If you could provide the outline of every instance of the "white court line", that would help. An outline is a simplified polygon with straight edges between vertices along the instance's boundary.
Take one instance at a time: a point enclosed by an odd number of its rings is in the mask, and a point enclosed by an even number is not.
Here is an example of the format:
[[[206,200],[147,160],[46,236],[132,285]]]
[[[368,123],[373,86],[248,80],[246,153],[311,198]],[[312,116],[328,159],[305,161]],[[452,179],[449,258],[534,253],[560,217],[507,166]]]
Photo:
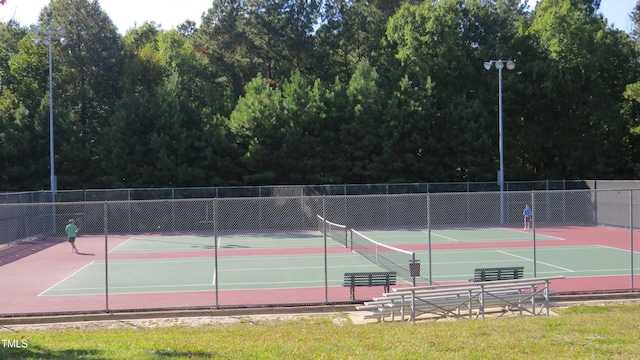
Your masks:
[[[443,235],[437,233],[432,230],[431,232],[432,236],[436,236],[445,239],[455,242],[459,242],[461,240]],[[567,240],[564,238],[542,234],[541,232],[536,234],[545,237],[539,240]],[[521,234],[533,235],[531,231],[525,231],[506,228],[497,228],[500,230],[504,230]],[[478,241],[501,241],[506,239],[494,238],[489,239],[481,239]],[[423,233],[428,233],[428,231],[422,230]],[[528,240],[527,238],[523,240]]]
[[[574,272],[573,270],[565,268],[551,264],[545,262],[537,261],[536,260],[536,264],[541,264],[553,267],[569,272]],[[533,262],[533,260],[529,258],[513,254],[508,253],[504,251],[498,250],[498,252],[506,255],[511,256],[529,261],[529,262]]]
[[[129,295],[150,294],[155,294],[178,293],[182,293],[186,290],[172,290],[150,291],[146,291],[142,292],[138,291],[128,292],[116,292],[113,294],[122,295]],[[62,294],[58,295],[54,294],[50,295],[44,295],[44,296],[67,297],[86,296],[97,295],[104,296],[104,292],[96,294],[89,293],[71,294]],[[202,290],[187,290],[190,292],[210,292],[214,289],[204,289]],[[110,286],[109,289],[119,289],[118,287],[114,288]],[[99,289],[104,291],[104,288]],[[211,286],[209,285],[202,285],[205,286]],[[85,290],[83,289],[76,289],[79,290]]]
[[[75,275],[89,266],[97,262],[95,261],[91,261],[91,262],[79,269],[65,278],[61,280],[44,291],[37,295],[37,296],[41,296],[48,291],[52,289],[68,279]]]
[[[520,234],[525,234],[532,235],[532,232],[533,230],[526,231],[522,230],[518,230],[507,228],[500,228],[501,230],[505,230],[513,232],[516,232]],[[542,236],[546,237],[545,238],[544,240],[554,239],[557,240],[567,240],[564,238],[548,235],[543,234],[536,231],[536,234]]]
[[[198,284],[179,284],[157,285],[141,285],[121,286],[117,286],[109,285],[109,290],[122,289],[127,289],[148,288],[182,288],[199,287],[203,287],[201,286],[208,287],[212,284],[202,284],[196,283]],[[100,287],[92,287],[72,288],[68,288],[62,290],[64,291],[71,291],[96,290],[104,290],[104,286]]]
[[[455,242],[459,242],[459,240],[457,239],[446,236],[436,233],[434,233],[433,231],[431,232],[432,236],[436,236]]]
[[[154,258],[146,259],[148,258],[134,259],[126,259],[108,260],[111,266],[115,266],[126,263],[129,264],[152,264],[156,263],[160,264],[169,263],[188,263],[203,262],[207,263],[209,262],[213,262],[213,257],[195,257],[193,258]],[[98,260],[94,262],[104,263],[104,260]]]
[[[470,261],[446,261],[442,262],[434,261],[433,264],[436,265],[456,265],[460,264],[467,265],[471,263],[473,263],[474,264],[478,262]],[[489,261],[483,260],[482,263],[483,264],[495,263],[500,264],[505,262],[505,260],[493,260]],[[516,260],[511,260],[508,262],[514,262],[518,260]]]
[[[632,250],[628,249],[622,249],[605,245],[593,245],[595,246],[604,248],[614,250],[621,251],[625,253],[625,254],[630,252]],[[640,250],[635,250],[632,252],[636,253],[640,253]]]
[[[292,270],[319,270],[324,269],[324,266],[320,265],[316,266],[302,266],[280,267],[272,267],[250,268],[252,269],[244,268],[227,268],[218,272],[255,272],[257,271],[262,272],[269,271]],[[371,268],[375,265],[368,265],[342,266],[332,266],[331,269],[343,269],[366,268]]]
[[[130,237],[130,238],[113,248],[114,249],[109,250],[108,254],[113,252],[117,249],[130,241],[131,241],[135,238],[134,237]]]
[[[271,284],[275,285],[298,284],[302,284],[306,285],[313,284],[319,284],[315,286],[295,286],[294,288],[299,289],[314,288],[325,285],[323,279],[318,280],[299,280],[295,281],[263,282],[248,282],[224,284],[222,291],[229,290],[266,290],[289,289],[293,287],[258,288],[254,287],[257,285]],[[180,289],[178,290],[168,290],[148,291],[138,292],[140,291],[124,292],[113,292],[116,294],[120,295],[135,294],[133,295],[144,293],[144,294],[165,293],[180,293],[185,291],[194,292],[210,292],[214,289],[202,289],[196,290]],[[129,286],[115,287],[110,286],[110,290],[125,290],[141,288],[143,286]],[[177,287],[173,285],[159,285],[157,286],[149,286],[149,288],[162,288],[166,287],[171,288]],[[186,286],[202,286],[209,287],[212,285],[206,284],[194,284]],[[337,286],[343,280],[335,280],[333,286]],[[52,296],[77,296],[77,294],[72,295],[49,295]],[[237,286],[245,286],[248,285],[253,285],[250,287],[246,287],[234,288]],[[74,290],[80,291],[86,288],[80,288]],[[92,294],[79,294],[82,295],[94,295]],[[103,293],[98,295],[104,295]]]

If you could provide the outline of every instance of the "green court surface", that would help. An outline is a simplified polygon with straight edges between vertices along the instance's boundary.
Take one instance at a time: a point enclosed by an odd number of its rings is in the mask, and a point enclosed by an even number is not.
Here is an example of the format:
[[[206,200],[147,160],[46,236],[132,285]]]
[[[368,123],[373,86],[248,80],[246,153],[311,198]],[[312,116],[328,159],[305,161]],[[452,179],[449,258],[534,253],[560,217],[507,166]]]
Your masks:
[[[122,244],[110,251],[110,253],[133,253],[156,252],[169,252],[195,250],[211,250],[215,248],[215,243],[214,236],[201,236],[191,235],[169,236],[161,236],[146,235],[142,236],[136,236],[131,238]]]
[[[198,291],[213,291],[217,280],[219,290],[265,289],[324,287],[325,283],[325,254],[295,255],[272,256],[222,256],[218,258],[216,274],[214,257],[159,259],[109,260],[109,293],[116,294]],[[555,246],[551,247],[538,247],[535,259],[537,264],[537,276],[559,276],[573,277],[622,275],[629,274],[630,252],[603,246],[583,246],[569,247]],[[432,250],[431,278],[434,282],[465,281],[470,279],[475,268],[485,267],[524,266],[526,278],[533,277],[534,256],[532,248],[503,248],[497,249]],[[44,292],[40,296],[53,296],[103,294],[105,283],[105,261],[94,261]],[[327,285],[332,286],[341,286],[344,272],[385,271],[356,253],[330,254],[326,256]],[[427,252],[418,252],[415,257],[421,261],[421,276],[416,282],[425,284],[430,277]],[[635,254],[636,272],[640,271],[640,255]]]
[[[535,255],[536,271],[536,277],[558,276],[573,277],[627,275],[630,273],[631,256],[629,251],[603,246],[586,246],[564,247],[560,246],[548,247],[538,247]],[[534,276],[534,254],[532,248],[506,248],[502,249],[481,249],[447,250],[432,251],[432,257],[433,281],[462,281],[470,279],[475,268],[519,266],[524,266],[524,276],[530,278]],[[640,270],[640,254],[635,254],[634,268],[636,272]],[[415,254],[422,259],[428,257],[428,253]]]
[[[431,243],[462,243],[485,242],[529,241],[533,241],[533,232],[530,230],[521,230],[502,228],[489,228],[481,229],[476,228],[472,229],[445,229],[431,230]],[[363,234],[379,242],[390,245],[395,244],[413,244],[428,243],[429,239],[429,232],[426,230],[407,230],[405,231],[362,231]],[[536,240],[563,240],[562,238],[536,233]]]
[[[305,247],[317,248],[322,247],[324,243],[324,237],[319,232],[311,232],[307,233],[280,233],[258,234],[228,235],[223,235],[219,236],[219,249],[228,249],[243,248],[248,249],[265,248],[307,248]],[[330,239],[327,243],[330,246],[334,246]]]
[[[219,257],[217,275],[214,258],[150,259],[128,260],[109,260],[109,292],[113,294],[193,291],[213,291],[217,279],[220,290],[263,289],[324,287],[324,254],[311,255],[259,256],[239,256]],[[41,294],[43,296],[104,294],[105,280],[105,261],[94,261],[80,270]],[[328,286],[341,286],[344,272],[354,272],[381,271],[381,269],[356,254],[331,254],[328,260]]]
[[[215,239],[214,235],[175,235],[171,236],[163,235],[145,235],[141,236],[134,236],[119,246],[109,252],[114,253],[133,253],[156,252],[170,252],[200,250],[211,250],[215,249]],[[241,249],[319,247],[323,245],[323,236],[319,233],[271,233],[266,234],[226,235],[220,235],[218,238],[218,249]],[[328,245],[334,245],[332,242]]]
[[[324,238],[320,233],[314,232],[307,233],[280,233],[223,235],[218,236],[218,249],[302,248],[323,247]],[[113,253],[172,252],[181,251],[204,250],[213,250],[215,246],[215,239],[213,235],[142,235],[133,237],[111,251]],[[485,229],[448,229],[431,231],[431,243],[462,243],[485,242],[528,241],[533,240],[533,232],[529,231],[500,228],[489,228]],[[407,230],[405,231],[363,231],[362,233],[378,242],[390,245],[401,244],[428,244],[429,233],[424,230]],[[539,233],[535,235],[537,240],[562,240],[564,239]],[[336,246],[334,241],[329,241],[328,246]]]

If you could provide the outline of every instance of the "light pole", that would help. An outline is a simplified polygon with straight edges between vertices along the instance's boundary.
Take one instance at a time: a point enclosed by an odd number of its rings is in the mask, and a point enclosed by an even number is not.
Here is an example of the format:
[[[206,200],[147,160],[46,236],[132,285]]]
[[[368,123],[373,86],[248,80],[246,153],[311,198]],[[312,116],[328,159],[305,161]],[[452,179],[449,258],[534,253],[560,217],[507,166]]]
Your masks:
[[[484,67],[486,70],[490,70],[493,64],[498,70],[499,94],[499,158],[500,166],[498,176],[498,182],[500,190],[500,219],[502,225],[504,222],[504,158],[503,135],[503,122],[502,99],[502,71],[506,63],[506,68],[512,71],[515,67],[515,62],[511,60],[490,60],[484,63]]]
[[[42,35],[39,35],[40,29],[37,27],[32,27],[31,32],[35,37],[32,39],[35,44],[41,42],[48,47],[49,65],[49,109],[50,115],[49,119],[50,151],[50,182],[52,197],[54,200],[57,187],[55,174],[54,153],[54,130],[53,126],[54,122],[53,107],[53,89],[52,66],[52,45],[55,41],[59,41],[63,46],[67,44],[67,40],[64,36],[66,32],[66,29],[62,27],[55,28],[51,25],[46,28],[46,34]]]

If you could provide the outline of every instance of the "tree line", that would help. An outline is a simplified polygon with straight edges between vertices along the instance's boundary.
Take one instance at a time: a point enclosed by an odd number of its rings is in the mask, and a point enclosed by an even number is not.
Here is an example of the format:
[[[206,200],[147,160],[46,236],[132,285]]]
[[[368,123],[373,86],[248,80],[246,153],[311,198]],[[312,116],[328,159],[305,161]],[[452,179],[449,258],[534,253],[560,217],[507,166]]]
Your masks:
[[[53,0],[40,12],[38,27],[65,27],[68,45],[52,44],[55,169],[59,189],[97,188],[459,181],[495,181],[499,167],[499,82],[502,87],[505,180],[637,178],[640,152],[638,33],[616,30],[598,12],[600,0],[541,0],[533,10],[518,0],[213,0],[198,24],[189,20],[170,30],[150,21],[120,34],[97,0]],[[34,43],[29,27],[12,20],[0,23],[0,191],[49,189],[49,47]],[[484,70],[483,62],[502,59],[515,61],[515,70],[503,69],[501,82],[496,69]],[[631,16],[638,23],[638,4]]]

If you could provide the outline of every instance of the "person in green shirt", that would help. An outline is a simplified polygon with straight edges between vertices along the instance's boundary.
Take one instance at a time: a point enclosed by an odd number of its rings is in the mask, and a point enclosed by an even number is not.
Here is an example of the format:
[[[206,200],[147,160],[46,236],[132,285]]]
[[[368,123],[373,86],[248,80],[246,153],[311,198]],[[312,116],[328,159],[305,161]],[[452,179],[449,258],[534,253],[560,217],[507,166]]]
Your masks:
[[[74,224],[74,220],[70,219],[68,224],[65,229],[65,230],[67,234],[69,243],[71,244],[73,254],[74,253],[78,253],[78,251],[75,244],[75,239],[78,231],[79,231],[78,227]]]

